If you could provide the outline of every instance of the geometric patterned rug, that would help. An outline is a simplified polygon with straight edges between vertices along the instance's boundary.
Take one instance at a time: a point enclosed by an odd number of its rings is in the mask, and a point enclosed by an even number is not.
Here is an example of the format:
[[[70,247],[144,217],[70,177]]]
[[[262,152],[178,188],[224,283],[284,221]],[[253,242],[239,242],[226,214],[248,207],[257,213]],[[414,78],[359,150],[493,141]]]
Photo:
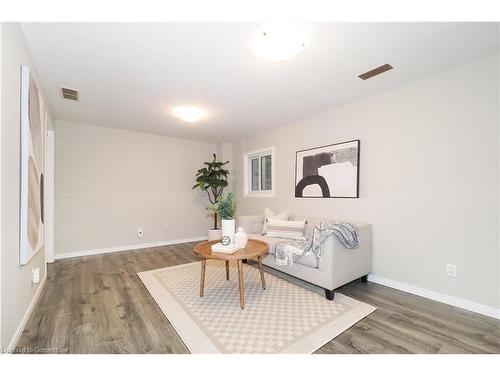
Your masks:
[[[240,309],[239,298],[239,288],[236,264],[230,265],[230,281],[226,280],[224,261],[207,261],[204,297],[199,297],[200,268],[202,262],[196,262],[138,273],[141,280],[188,348],[193,353],[312,353],[338,335],[375,310],[375,307],[335,292],[335,300],[329,301],[321,294],[296,283],[266,272],[266,290],[262,289],[258,269],[248,264],[243,264],[243,272],[245,296],[245,309]],[[318,288],[319,293],[324,291]]]

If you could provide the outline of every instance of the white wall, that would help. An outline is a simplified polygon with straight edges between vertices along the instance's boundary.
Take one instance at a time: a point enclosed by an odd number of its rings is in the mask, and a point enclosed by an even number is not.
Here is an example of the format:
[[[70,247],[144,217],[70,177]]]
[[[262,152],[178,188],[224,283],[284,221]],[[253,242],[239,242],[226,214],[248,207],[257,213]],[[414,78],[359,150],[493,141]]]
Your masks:
[[[118,248],[205,236],[211,221],[205,209],[208,203],[204,192],[191,189],[195,182],[196,171],[203,166],[203,162],[211,160],[218,147],[213,144],[177,139],[136,132],[57,121],[55,127],[55,256],[59,258],[78,252],[107,248]],[[137,236],[137,227],[144,228],[144,235],[142,239]]]
[[[22,32],[18,24],[12,23],[2,23],[1,42],[2,55],[1,60],[1,170],[1,315],[1,340],[0,347],[6,348],[21,332],[23,320],[40,286],[31,282],[31,268],[40,267],[41,278],[45,277],[45,264],[44,249],[40,250],[26,266],[19,266],[19,208],[20,186],[20,65],[27,65],[38,84],[41,92],[43,92],[36,70],[34,66]],[[47,101],[44,96],[44,101],[47,107]]]
[[[499,80],[498,57],[491,57],[380,94],[285,127],[260,133],[235,144],[235,169],[241,172],[235,177],[239,214],[259,214],[267,207],[277,210],[289,208],[296,214],[328,218],[341,218],[373,223],[374,249],[373,273],[382,277],[496,308],[500,307],[498,222],[499,218]],[[360,199],[294,199],[294,167],[296,150],[353,139],[361,139],[360,182]],[[273,145],[276,149],[276,197],[267,199],[243,197],[242,159],[243,153]],[[445,275],[445,263],[457,263],[458,277],[451,278]]]

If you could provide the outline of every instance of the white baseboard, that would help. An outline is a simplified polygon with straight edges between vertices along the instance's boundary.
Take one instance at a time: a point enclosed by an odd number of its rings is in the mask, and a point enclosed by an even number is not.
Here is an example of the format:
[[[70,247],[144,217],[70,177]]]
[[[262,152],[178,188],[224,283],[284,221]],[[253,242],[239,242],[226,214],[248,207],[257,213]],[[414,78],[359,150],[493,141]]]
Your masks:
[[[39,286],[22,320],[15,333],[8,346],[7,351],[10,353],[12,353],[16,347],[17,344],[31,315],[34,308],[37,303],[43,289],[45,285],[47,277],[47,274],[45,273],[44,277],[41,281]]]
[[[187,238],[174,240],[164,241],[153,243],[142,243],[131,245],[122,246],[105,248],[95,249],[73,252],[63,252],[55,255],[55,259],[63,259],[84,256],[93,255],[116,252],[149,248],[170,245],[192,242],[207,240],[207,236],[201,236],[199,237]]]
[[[457,307],[474,312],[497,319],[500,319],[500,309],[484,305],[478,303],[444,294],[415,286],[388,279],[377,275],[369,274],[368,276],[368,280],[375,283],[396,289],[409,293],[433,300]]]

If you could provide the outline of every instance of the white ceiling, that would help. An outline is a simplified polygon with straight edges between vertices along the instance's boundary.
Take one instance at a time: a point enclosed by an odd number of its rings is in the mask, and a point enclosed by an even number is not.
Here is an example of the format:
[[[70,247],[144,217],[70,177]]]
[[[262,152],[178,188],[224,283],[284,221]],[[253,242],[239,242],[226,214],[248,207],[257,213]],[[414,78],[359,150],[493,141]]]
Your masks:
[[[320,112],[498,52],[498,23],[384,23],[372,24],[337,23],[308,25],[309,36],[306,50],[286,62],[273,63],[257,58],[250,49],[253,33],[260,26],[255,24],[119,23],[23,23],[22,27],[51,106],[57,119],[186,138],[213,141],[243,137],[258,129],[281,126],[298,121]],[[186,123],[167,113],[175,105],[197,105],[208,111],[208,117],[196,123]],[[393,65],[395,69],[367,81],[360,80],[357,75],[386,63]],[[80,102],[62,100],[59,86],[79,89]]]

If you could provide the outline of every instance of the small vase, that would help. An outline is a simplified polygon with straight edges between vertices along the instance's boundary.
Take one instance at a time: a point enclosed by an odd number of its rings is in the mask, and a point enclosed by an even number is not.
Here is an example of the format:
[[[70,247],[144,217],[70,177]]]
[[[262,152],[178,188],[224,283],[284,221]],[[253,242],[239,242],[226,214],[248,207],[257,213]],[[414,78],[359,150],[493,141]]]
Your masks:
[[[235,241],[236,245],[239,249],[243,249],[246,248],[248,241],[248,235],[247,235],[242,227],[238,227],[235,234]]]
[[[227,220],[223,219],[222,221],[221,219],[222,235],[222,239],[221,241],[223,245],[225,245],[234,244],[235,226],[235,221],[236,220],[232,219]],[[227,238],[229,238],[229,241],[227,241]]]

